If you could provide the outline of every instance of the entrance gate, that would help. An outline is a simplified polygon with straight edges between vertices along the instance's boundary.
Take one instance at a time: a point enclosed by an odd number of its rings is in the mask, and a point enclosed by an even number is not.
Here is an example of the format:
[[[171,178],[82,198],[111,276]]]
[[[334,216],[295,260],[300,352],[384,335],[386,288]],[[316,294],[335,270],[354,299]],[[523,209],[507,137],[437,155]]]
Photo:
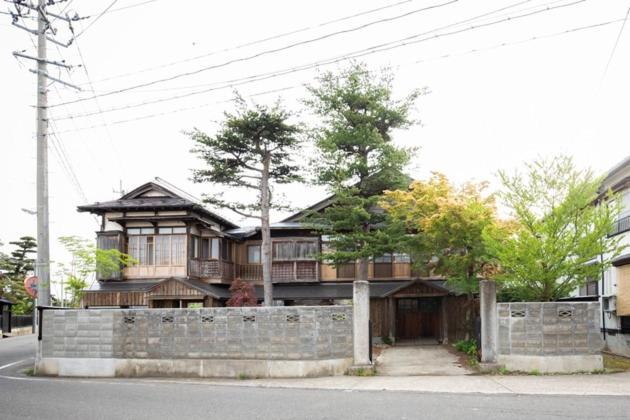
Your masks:
[[[440,326],[440,302],[438,298],[400,298],[397,302],[396,322],[397,338],[405,340],[424,338],[434,338],[438,340],[440,336],[439,328]]]

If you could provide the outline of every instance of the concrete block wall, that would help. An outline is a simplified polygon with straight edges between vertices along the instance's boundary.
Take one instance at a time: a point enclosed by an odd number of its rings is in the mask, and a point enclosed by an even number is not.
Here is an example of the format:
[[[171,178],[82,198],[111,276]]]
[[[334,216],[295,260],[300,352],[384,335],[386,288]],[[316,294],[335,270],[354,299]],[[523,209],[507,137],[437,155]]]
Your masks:
[[[41,358],[129,359],[205,359],[278,360],[316,360],[348,358],[352,356],[352,308],[348,306],[332,306],[328,307],[281,307],[173,309],[150,309],[52,310],[44,311],[41,348]]]
[[[599,354],[604,345],[599,328],[599,302],[548,302],[543,303],[498,303],[499,355],[544,356],[592,355]]]

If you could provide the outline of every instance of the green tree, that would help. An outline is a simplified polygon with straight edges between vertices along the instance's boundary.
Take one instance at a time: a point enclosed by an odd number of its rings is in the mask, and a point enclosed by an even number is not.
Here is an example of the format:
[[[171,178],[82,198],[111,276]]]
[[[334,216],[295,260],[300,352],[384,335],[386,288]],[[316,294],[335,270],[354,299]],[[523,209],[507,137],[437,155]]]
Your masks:
[[[600,195],[601,178],[595,177],[591,171],[577,169],[570,157],[560,156],[550,159],[541,159],[527,165],[527,173],[510,175],[500,171],[500,177],[505,189],[501,196],[520,225],[514,235],[503,237],[488,237],[487,241],[502,267],[500,279],[511,295],[527,301],[550,301],[567,296],[588,279],[599,278],[600,274],[622,250],[619,237],[607,237],[620,213],[620,202],[617,196],[611,193]]]
[[[88,286],[88,281],[92,276],[97,275],[102,278],[109,278],[123,267],[135,264],[137,262],[130,256],[121,252],[116,249],[100,249],[96,247],[92,241],[73,236],[65,236],[58,239],[71,256],[71,263],[67,264],[59,263],[59,272],[64,278],[64,290],[70,293],[70,306],[79,307],[83,292]]]
[[[301,130],[300,126],[288,122],[291,115],[277,104],[272,107],[257,105],[250,109],[242,99],[236,98],[236,113],[226,113],[222,126],[216,134],[209,135],[197,129],[188,133],[196,145],[193,151],[205,162],[206,168],[193,171],[193,181],[200,183],[208,182],[255,192],[255,200],[248,202],[243,201],[235,202],[225,200],[219,195],[204,195],[204,201],[215,206],[228,209],[242,216],[259,219],[261,223],[262,245],[261,247],[265,306],[271,306],[273,302],[271,275],[272,254],[269,213],[271,209],[281,209],[286,208],[273,198],[272,194],[275,185],[293,182],[299,180],[298,167],[294,162],[292,154],[299,148]],[[241,197],[251,195],[242,193]]]
[[[311,215],[310,219],[314,227],[321,233],[330,237],[331,252],[326,254],[325,258],[336,264],[358,260],[359,268],[356,274],[357,279],[367,279],[369,258],[393,250],[392,236],[385,233],[387,219],[383,211],[378,208],[378,200],[384,190],[406,187],[409,180],[402,170],[409,161],[413,150],[396,146],[392,140],[392,130],[408,128],[413,122],[410,117],[410,111],[420,92],[414,91],[400,101],[392,98],[392,74],[386,71],[380,74],[371,73],[363,64],[354,64],[349,68],[339,73],[327,72],[320,76],[317,85],[309,87],[310,97],[304,102],[321,120],[321,124],[313,129],[318,154],[312,163],[315,183],[327,186],[330,193],[334,194],[334,203],[319,214]]]
[[[407,250],[411,254],[415,269],[426,275],[437,274],[444,276],[451,287],[467,296],[468,302],[466,313],[468,332],[472,332],[472,307],[474,294],[478,291],[480,279],[493,279],[498,269],[483,237],[507,232],[508,224],[499,220],[496,211],[495,198],[493,194],[484,195],[487,183],[467,183],[459,188],[454,187],[444,175],[435,172],[428,181],[414,181],[408,190],[387,191],[381,205],[395,221],[403,224],[405,231],[409,233],[403,241]]]
[[[26,291],[24,287],[24,279],[29,275],[33,274],[35,259],[30,256],[36,253],[36,242],[35,238],[28,236],[24,236],[17,240],[8,243],[16,248],[8,256],[5,254],[0,255],[0,284],[2,296],[15,303],[13,307],[13,312],[17,314],[26,314],[32,312],[33,308],[33,298]]]

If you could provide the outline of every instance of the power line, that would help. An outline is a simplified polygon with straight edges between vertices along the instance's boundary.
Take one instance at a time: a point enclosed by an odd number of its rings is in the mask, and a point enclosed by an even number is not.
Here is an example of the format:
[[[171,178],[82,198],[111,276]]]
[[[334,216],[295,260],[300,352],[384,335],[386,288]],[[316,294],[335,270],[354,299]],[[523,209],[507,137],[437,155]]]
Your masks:
[[[204,54],[147,68],[136,71],[112,76],[102,79],[94,81],[95,84],[120,78],[173,66],[179,64],[186,63],[218,54],[232,51],[259,44],[293,35],[311,30],[320,28],[341,22],[395,7],[412,2],[417,0],[405,0],[350,15],[294,30],[263,38],[219,50],[212,51]],[[123,8],[119,8],[109,11],[112,12]]]
[[[466,51],[458,53],[451,53],[442,55],[427,59],[423,59],[415,61],[409,64],[418,64],[437,60],[464,56],[488,51],[496,49],[528,43],[570,34],[576,32],[602,27],[623,21],[625,19],[621,18],[613,20],[588,25],[569,29],[562,31],[544,35],[539,35],[516,41],[506,42],[501,43],[489,46],[488,47],[476,48]]]
[[[119,171],[119,175],[122,177],[123,173],[122,166],[118,158],[119,154],[116,148],[108,126],[98,99],[94,90],[89,73],[88,69],[78,42],[77,42],[75,37],[75,43],[82,65],[85,74],[92,92],[94,101],[96,105],[99,112],[98,112],[103,122],[107,139],[110,146],[114,154],[115,159],[114,159],[117,163]]]
[[[435,57],[403,64],[402,66],[419,64],[430,61],[474,54],[500,48],[508,47],[570,34],[577,32],[603,27],[609,25],[623,21],[623,18],[619,19],[592,24],[573,28],[549,34],[533,36],[525,39],[509,42],[505,42],[487,47],[473,49],[462,53],[445,54],[440,56]],[[223,103],[231,102],[231,100],[224,100],[193,106],[180,108],[163,112],[150,114],[137,117],[112,122],[111,124],[122,124],[176,113],[189,111]],[[250,98],[294,89],[305,85],[300,84],[257,93],[246,96]],[[72,129],[61,131],[61,134],[66,133],[86,130],[103,127],[99,125],[92,125],[73,130]]]
[[[280,47],[263,51],[247,56],[234,59],[221,63],[205,67],[199,69],[144,83],[128,87],[97,95],[98,96],[108,96],[132,90],[182,78],[198,74],[206,71],[224,67],[234,63],[247,61],[267,55],[272,54],[315,42],[338,35],[361,30],[374,25],[400,19],[408,16],[411,14],[418,13],[442,7],[453,4],[460,0],[450,0],[442,3],[426,7],[394,17],[377,20],[352,28],[334,32],[310,39],[297,42]],[[87,100],[87,98],[81,98],[67,102],[65,104],[77,103]],[[61,104],[54,104],[49,107],[54,107]]]
[[[627,21],[630,14],[630,9],[629,7],[626,13],[626,14],[615,42],[612,50],[608,59],[604,72],[602,76],[602,81],[605,79],[611,63],[613,59],[618,45],[625,27]]]
[[[119,0],[113,0],[103,11],[92,20],[90,22],[87,26],[76,35],[74,37],[75,40],[84,33],[92,26],[105,14],[106,14],[109,9],[115,5],[118,1]]]
[[[512,16],[482,24],[467,27],[454,31],[436,34],[432,36],[423,38],[417,38],[446,28],[460,26],[461,22],[452,24],[407,37],[395,41],[388,42],[324,60],[317,61],[303,65],[273,72],[234,80],[229,83],[205,89],[157,99],[102,110],[102,112],[111,112],[135,108],[148,105],[181,99],[214,91],[274,78],[288,74],[307,70],[320,66],[333,64],[338,62],[357,58],[371,54],[387,51],[405,46],[438,39],[502,23],[519,19],[584,2],[588,0],[578,0],[571,3],[551,7],[547,7],[520,15]],[[86,113],[78,115],[64,116],[59,119],[77,118],[94,115],[94,113]],[[86,99],[78,99],[59,104],[49,105],[52,107],[80,102]],[[470,18],[463,21],[468,22],[477,18]],[[108,96],[106,94],[95,96]]]
[[[163,112],[146,115],[123,120],[114,121],[109,124],[116,125],[140,120],[149,119],[172,114],[177,113],[199,109],[218,104],[227,103],[234,101],[230,99],[228,100],[224,100],[176,109]],[[296,85],[269,90],[252,94],[246,96],[249,98],[291,90],[304,85]],[[103,125],[93,125],[91,126],[68,130],[61,131],[58,133],[63,134],[73,132],[82,131],[90,129],[103,127]]]

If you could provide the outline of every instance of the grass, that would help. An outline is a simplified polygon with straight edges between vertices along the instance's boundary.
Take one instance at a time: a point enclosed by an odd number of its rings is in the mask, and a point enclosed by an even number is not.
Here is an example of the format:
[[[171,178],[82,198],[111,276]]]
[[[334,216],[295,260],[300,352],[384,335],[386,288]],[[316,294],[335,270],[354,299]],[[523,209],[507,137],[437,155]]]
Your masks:
[[[239,373],[237,376],[238,379],[241,380],[245,380],[250,379],[250,376],[245,373]]]
[[[630,371],[630,358],[623,357],[610,354],[604,354],[603,356],[604,366],[606,370],[613,371]]]
[[[33,376],[35,375],[33,366],[24,370],[23,373],[28,376]]]
[[[369,369],[363,368],[358,368],[354,369],[351,369],[346,372],[346,375],[351,376],[368,377],[375,376],[376,374],[376,369],[374,368]]]

